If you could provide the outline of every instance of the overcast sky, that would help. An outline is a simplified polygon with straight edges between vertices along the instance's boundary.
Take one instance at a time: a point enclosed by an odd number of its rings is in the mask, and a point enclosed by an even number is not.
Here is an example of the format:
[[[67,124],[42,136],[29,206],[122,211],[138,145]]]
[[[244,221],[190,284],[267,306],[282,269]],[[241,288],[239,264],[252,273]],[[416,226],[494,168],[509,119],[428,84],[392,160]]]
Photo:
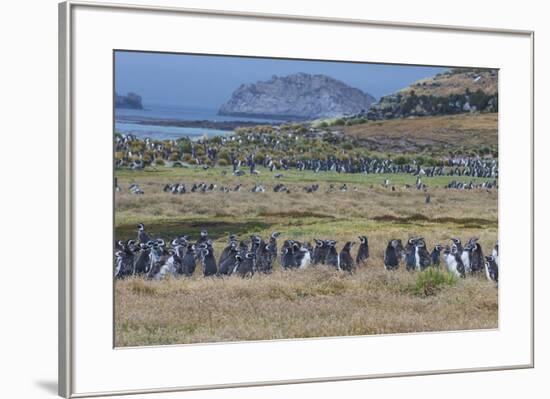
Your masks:
[[[115,52],[115,90],[120,94],[134,92],[142,96],[144,104],[163,104],[202,108],[218,108],[228,99],[236,88],[243,83],[252,83],[270,78],[274,75],[283,76],[299,72],[327,75],[370,94],[377,98],[404,87],[416,80],[434,75],[447,69],[446,68],[375,64],[316,61],[304,61],[237,57],[133,52]]]

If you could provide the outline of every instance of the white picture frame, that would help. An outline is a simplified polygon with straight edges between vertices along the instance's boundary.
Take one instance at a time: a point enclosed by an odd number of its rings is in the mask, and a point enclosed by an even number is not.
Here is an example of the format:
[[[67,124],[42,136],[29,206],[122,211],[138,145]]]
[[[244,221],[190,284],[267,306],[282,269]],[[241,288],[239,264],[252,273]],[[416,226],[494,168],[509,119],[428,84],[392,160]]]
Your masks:
[[[534,346],[533,321],[533,32],[312,17],[81,2],[60,3],[60,80],[60,112],[59,295],[59,394],[65,397],[77,397],[298,383],[533,367]],[[499,287],[499,329],[493,330],[250,342],[119,349],[113,348],[112,257],[111,249],[112,239],[112,53],[113,49],[124,49],[342,60],[432,65],[456,65],[499,68],[499,156],[500,160],[499,223],[503,265]],[[94,244],[102,249],[96,259],[107,267],[98,270],[83,250],[98,235],[103,237]],[[449,339],[454,344],[444,353],[426,354],[425,346],[449,345]],[[253,366],[259,361],[270,361],[270,374]],[[236,362],[240,368],[221,377],[219,371]],[[525,263],[525,255],[518,248],[529,248],[529,264],[523,267],[506,267]],[[356,53],[357,43],[368,43],[368,53]],[[318,362],[319,353],[331,362]],[[193,37],[192,42],[174,37]],[[181,358],[194,367],[181,365]]]

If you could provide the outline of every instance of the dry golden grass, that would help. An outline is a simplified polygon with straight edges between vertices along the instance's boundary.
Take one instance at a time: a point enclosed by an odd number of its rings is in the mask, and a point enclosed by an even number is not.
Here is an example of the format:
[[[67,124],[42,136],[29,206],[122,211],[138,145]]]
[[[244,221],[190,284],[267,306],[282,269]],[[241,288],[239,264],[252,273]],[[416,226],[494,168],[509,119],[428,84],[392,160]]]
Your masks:
[[[498,113],[485,113],[483,114],[464,114],[444,116],[435,116],[399,119],[395,119],[350,126],[344,128],[345,133],[357,139],[369,148],[376,150],[402,152],[415,152],[429,147],[430,151],[440,151],[448,149],[478,149],[482,147],[496,148],[498,144]]]
[[[496,286],[482,278],[459,279],[454,286],[446,286],[434,295],[424,296],[415,292],[414,288],[418,274],[404,271],[385,272],[378,262],[371,262],[352,275],[320,267],[314,267],[304,270],[285,271],[277,270],[270,276],[256,275],[249,280],[236,277],[205,279],[196,275],[189,279],[170,279],[162,281],[146,281],[138,278],[115,282],[115,346],[129,346],[318,337],[497,328],[498,324],[498,302]]]
[[[192,279],[156,281],[133,279],[115,282],[115,338],[117,346],[131,346],[182,343],[334,336],[489,328],[497,327],[497,289],[483,277],[461,280],[429,297],[418,296],[412,288],[418,276],[406,272],[386,273],[383,269],[383,251],[389,239],[423,235],[430,248],[437,242],[447,243],[451,236],[460,236],[465,240],[476,235],[487,253],[496,242],[498,222],[497,192],[481,190],[461,191],[440,188],[447,178],[425,179],[432,199],[431,204],[425,204],[425,194],[419,190],[403,188],[403,183],[414,183],[414,176],[390,175],[389,179],[397,185],[395,193],[379,185],[384,177],[378,176],[322,173],[318,174],[285,172],[282,179],[275,179],[263,168],[259,176],[221,176],[220,170],[170,169],[153,172],[119,173],[119,184],[126,189],[116,194],[116,237],[122,239],[136,238],[136,223],[143,222],[151,236],[169,239],[185,233],[196,239],[199,230],[206,228],[213,239],[216,258],[220,255],[230,233],[237,233],[242,240],[254,233],[267,237],[274,230],[282,232],[279,242],[289,238],[310,242],[315,238],[336,239],[340,250],[346,241],[357,241],[357,235],[368,234],[371,256],[367,265],[352,276],[322,268],[283,272],[277,260],[272,276],[256,275],[247,281],[236,277],[221,279],[203,279],[200,265]],[[176,195],[161,192],[165,183],[184,182],[189,186],[199,180],[224,185],[243,183],[243,192],[216,192]],[[247,190],[255,183],[263,183],[270,189],[281,181],[291,188],[292,193],[252,193]],[[337,187],[346,181],[351,191],[326,193],[326,189],[332,181]],[[146,194],[138,196],[129,193],[126,188],[132,182],[140,183]],[[300,189],[313,181],[320,182],[321,189],[309,195]]]

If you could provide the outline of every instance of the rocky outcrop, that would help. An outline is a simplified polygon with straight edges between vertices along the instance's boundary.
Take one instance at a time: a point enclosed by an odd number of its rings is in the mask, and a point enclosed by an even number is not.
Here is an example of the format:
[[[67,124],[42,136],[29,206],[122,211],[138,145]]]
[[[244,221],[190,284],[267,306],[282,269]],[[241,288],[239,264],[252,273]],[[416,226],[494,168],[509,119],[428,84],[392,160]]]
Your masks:
[[[249,84],[243,84],[233,93],[231,97],[220,109],[218,113],[223,115],[292,120],[303,120],[333,117],[360,113],[366,111],[375,100],[372,96],[356,88],[351,87],[342,82],[325,75],[313,75],[301,73],[281,77],[273,76],[270,80]]]
[[[115,108],[138,109],[143,109],[142,100],[141,96],[130,92],[125,95],[120,95],[115,92]]]

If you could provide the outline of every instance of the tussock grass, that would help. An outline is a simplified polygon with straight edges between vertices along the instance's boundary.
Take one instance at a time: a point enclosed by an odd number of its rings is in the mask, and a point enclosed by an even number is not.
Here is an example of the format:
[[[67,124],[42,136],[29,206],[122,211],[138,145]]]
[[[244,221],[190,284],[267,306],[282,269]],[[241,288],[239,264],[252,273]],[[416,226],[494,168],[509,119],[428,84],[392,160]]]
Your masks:
[[[116,346],[130,346],[187,343],[296,338],[475,329],[497,328],[497,288],[482,278],[454,279],[439,271],[412,273],[401,270],[389,273],[377,265],[368,264],[359,268],[355,274],[339,273],[324,267],[316,267],[305,270],[285,271],[277,270],[270,276],[257,275],[250,279],[236,277],[207,279],[197,276],[187,279],[170,279],[163,281],[146,281],[139,279],[129,279],[115,282],[115,330]],[[410,286],[427,287],[433,285],[439,287],[428,295],[418,295]]]

